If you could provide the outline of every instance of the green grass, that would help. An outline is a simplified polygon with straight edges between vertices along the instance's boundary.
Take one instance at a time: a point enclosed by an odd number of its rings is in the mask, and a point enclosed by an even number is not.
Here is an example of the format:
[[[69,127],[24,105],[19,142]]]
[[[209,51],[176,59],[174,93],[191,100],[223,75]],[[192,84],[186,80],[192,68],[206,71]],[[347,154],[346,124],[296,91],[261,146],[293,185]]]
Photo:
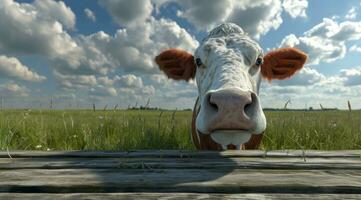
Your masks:
[[[30,111],[22,110],[6,110],[0,112],[0,150],[120,150],[149,149],[194,149],[190,136],[191,111],[179,111],[175,112],[167,111],[163,112],[157,111],[98,111],[94,112],[89,110],[48,111],[36,110]],[[261,148],[269,150],[280,149],[311,149],[326,150],[361,149],[361,111],[334,111],[322,112],[318,111],[308,112],[266,112],[268,124],[265,136],[262,142]]]

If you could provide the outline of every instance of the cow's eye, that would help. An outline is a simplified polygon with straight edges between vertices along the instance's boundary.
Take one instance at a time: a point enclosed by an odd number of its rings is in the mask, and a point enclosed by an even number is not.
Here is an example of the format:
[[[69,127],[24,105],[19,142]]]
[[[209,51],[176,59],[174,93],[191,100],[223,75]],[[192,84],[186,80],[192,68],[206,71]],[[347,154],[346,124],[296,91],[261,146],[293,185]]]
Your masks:
[[[258,68],[259,67],[263,64],[263,58],[262,57],[258,57],[255,64]]]
[[[199,67],[203,67],[203,64],[200,58],[196,58],[195,61],[195,62],[198,68]]]

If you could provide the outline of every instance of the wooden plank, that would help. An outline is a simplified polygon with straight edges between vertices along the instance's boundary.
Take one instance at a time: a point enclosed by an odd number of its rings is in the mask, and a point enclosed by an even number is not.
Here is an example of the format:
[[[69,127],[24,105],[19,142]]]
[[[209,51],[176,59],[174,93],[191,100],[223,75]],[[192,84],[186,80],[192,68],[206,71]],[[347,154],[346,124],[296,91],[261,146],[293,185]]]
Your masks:
[[[110,169],[114,168],[133,169],[139,168],[143,165],[153,169],[220,169],[224,168],[233,169],[244,169],[248,168],[253,169],[307,169],[348,169],[361,170],[361,160],[353,158],[307,158],[307,160],[300,158],[248,158],[213,158],[209,159],[199,158],[130,158],[102,158],[104,159],[96,158],[18,158],[14,159],[2,158],[0,160],[0,170],[36,169]]]
[[[211,194],[189,193],[94,193],[90,193],[52,194],[47,193],[37,194],[32,193],[28,194],[24,193],[19,193],[1,194],[0,192],[0,199],[10,199],[15,200],[19,199],[40,200],[51,200],[56,199],[63,200],[84,200],[82,199],[90,200],[107,199],[111,200],[126,199],[149,200],[156,200],[160,199],[175,200],[194,199],[201,200],[205,199],[220,200],[228,199],[231,200],[258,200],[262,199],[289,200],[322,200],[320,199],[335,200],[344,199],[353,200],[351,199],[357,200],[361,199],[361,195],[355,194],[287,194],[276,194],[257,194],[253,193],[245,194]]]
[[[304,157],[308,158],[315,157],[347,157],[360,158],[361,154],[361,150],[333,151],[318,151],[308,150],[304,151],[300,150],[271,151],[246,150],[238,151],[225,151],[221,152],[211,151],[191,151],[169,150],[161,150],[153,151],[130,151],[126,152],[84,151],[47,151],[49,152],[41,151],[20,151],[0,152],[0,158],[9,158],[9,153],[12,158],[40,157],[57,157],[73,157],[96,158],[112,157],[116,158],[123,157],[131,158],[140,157],[161,157],[165,158],[200,157],[210,158],[215,157],[264,157],[262,158],[271,157]]]
[[[353,151],[334,152],[312,151],[227,151],[223,152],[165,151],[104,152],[14,152],[11,159],[7,156],[7,152],[0,152],[0,196],[8,192],[15,193],[59,193],[140,192],[177,193],[181,192],[206,193],[251,193],[276,194],[281,193],[286,194],[297,193],[319,194],[338,193],[361,194],[361,162],[360,155],[361,151]]]
[[[158,169],[145,168],[141,169],[56,169],[52,170],[40,169],[6,170],[0,170],[0,192],[34,192],[57,193],[67,193],[108,192],[188,192],[211,193],[348,193],[361,194],[361,170],[273,170],[251,169],[237,169],[233,170],[217,169]]]

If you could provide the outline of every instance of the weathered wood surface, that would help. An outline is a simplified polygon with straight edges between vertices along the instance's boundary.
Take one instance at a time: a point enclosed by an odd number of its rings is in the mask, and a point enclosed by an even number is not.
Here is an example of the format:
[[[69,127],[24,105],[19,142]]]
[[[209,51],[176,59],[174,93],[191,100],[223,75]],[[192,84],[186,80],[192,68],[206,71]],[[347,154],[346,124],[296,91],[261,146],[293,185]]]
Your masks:
[[[5,200],[9,199],[14,200],[20,199],[49,200],[70,200],[68,199],[81,200],[85,199],[88,200],[97,200],[102,199],[116,200],[123,199],[146,200],[202,200],[206,199],[217,200],[267,200],[271,199],[278,200],[291,200],[289,199],[298,200],[324,200],[322,199],[331,200],[361,200],[361,195],[355,194],[286,194],[282,193],[264,194],[257,193],[235,194],[216,194],[194,193],[90,193],[78,193],[56,194],[38,194],[34,193],[30,194],[26,193],[15,193],[1,194],[0,192],[0,198]]]
[[[154,199],[169,197],[176,199],[202,199],[206,198],[219,199],[225,198],[230,199],[252,199],[252,195],[269,199],[298,199],[361,199],[361,150],[349,151],[301,151],[235,151],[213,152],[173,151],[148,151],[112,152],[0,152],[0,199],[25,198],[39,199],[40,195],[44,199],[55,199],[59,197],[67,199],[87,199],[108,198],[112,199],[127,198],[146,199],[147,196]],[[47,193],[45,195],[35,193]]]

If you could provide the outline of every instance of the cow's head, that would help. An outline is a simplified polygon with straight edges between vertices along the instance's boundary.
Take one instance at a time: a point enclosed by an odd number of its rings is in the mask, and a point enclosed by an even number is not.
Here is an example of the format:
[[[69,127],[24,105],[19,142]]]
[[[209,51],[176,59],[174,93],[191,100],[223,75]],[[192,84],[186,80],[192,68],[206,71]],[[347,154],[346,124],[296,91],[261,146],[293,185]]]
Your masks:
[[[274,50],[264,55],[261,47],[244,32],[238,25],[227,23],[219,26],[212,30],[207,37],[203,40],[193,55],[185,51],[177,49],[166,50],[156,57],[156,62],[162,71],[170,78],[177,80],[188,80],[195,77],[197,82],[199,98],[199,110],[196,120],[196,128],[200,134],[209,134],[216,143],[221,144],[224,149],[228,144],[238,145],[243,144],[249,140],[252,134],[259,134],[263,133],[266,127],[266,120],[260,102],[258,94],[262,77],[268,80],[279,79],[284,79],[291,76],[304,65],[307,57],[305,53],[293,48],[283,48]]]

